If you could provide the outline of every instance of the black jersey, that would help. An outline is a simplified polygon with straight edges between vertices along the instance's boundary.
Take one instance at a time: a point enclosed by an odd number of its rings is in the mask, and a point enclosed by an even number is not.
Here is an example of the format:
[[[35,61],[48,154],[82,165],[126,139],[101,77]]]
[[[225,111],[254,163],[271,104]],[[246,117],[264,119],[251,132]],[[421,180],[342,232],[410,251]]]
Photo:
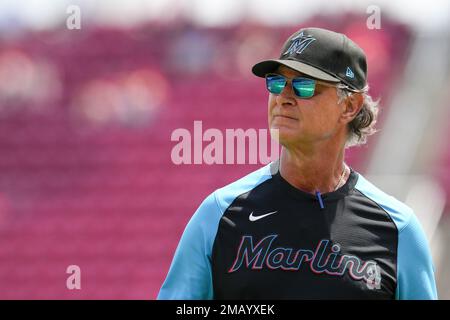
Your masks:
[[[188,224],[180,241],[166,279],[157,299],[436,299],[437,295],[431,256],[425,235],[416,217],[410,208],[375,187],[360,174],[352,170],[346,184],[337,190],[323,195],[306,193],[292,186],[279,174],[277,161],[260,169],[229,185],[217,190],[205,199]]]

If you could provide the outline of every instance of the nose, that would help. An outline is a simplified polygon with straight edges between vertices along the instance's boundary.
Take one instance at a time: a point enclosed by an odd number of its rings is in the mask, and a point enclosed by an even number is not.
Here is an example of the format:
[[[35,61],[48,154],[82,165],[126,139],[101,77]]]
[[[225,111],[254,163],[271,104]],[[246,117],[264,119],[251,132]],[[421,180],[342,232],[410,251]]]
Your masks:
[[[289,81],[288,81],[282,92],[277,96],[276,101],[278,105],[283,106],[295,105],[296,103],[295,95],[293,91],[291,82]]]

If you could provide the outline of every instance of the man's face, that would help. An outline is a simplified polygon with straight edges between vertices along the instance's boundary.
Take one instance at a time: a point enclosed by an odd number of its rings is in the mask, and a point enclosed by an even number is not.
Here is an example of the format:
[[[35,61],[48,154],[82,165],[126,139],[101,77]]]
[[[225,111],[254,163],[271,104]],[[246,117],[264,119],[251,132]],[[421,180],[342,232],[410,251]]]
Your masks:
[[[338,130],[342,125],[338,121],[342,111],[342,106],[337,104],[339,99],[337,93],[336,88],[322,85],[316,84],[315,92],[313,97],[306,99],[302,99],[296,96],[292,90],[291,79],[298,76],[311,77],[283,66],[280,66],[275,73],[282,75],[289,79],[287,84],[280,95],[269,94],[268,107],[268,113],[269,129],[278,129],[280,144],[286,147],[315,142],[328,139],[334,136]]]

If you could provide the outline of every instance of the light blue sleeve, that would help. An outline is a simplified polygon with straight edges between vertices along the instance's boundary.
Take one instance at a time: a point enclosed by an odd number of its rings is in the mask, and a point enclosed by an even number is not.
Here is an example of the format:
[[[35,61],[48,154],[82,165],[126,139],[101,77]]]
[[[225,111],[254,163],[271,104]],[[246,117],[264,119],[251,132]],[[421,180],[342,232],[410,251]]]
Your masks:
[[[396,299],[403,300],[434,300],[438,298],[433,267],[433,263],[426,236],[416,216],[412,214],[409,222],[399,233],[397,272],[398,276],[397,281]]]
[[[194,214],[185,229],[177,248],[167,276],[159,292],[157,299],[162,300],[181,300],[186,299],[205,300],[213,298],[213,293],[211,263],[211,255],[213,243],[216,235],[218,226],[222,213],[218,206],[214,192],[206,198]]]

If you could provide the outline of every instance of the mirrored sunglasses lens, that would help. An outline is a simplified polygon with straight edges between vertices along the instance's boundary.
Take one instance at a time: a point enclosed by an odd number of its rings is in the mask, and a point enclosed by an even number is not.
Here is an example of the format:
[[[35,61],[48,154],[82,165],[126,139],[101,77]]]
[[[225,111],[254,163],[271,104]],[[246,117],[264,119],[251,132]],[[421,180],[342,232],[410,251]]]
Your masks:
[[[313,79],[301,78],[297,78],[293,80],[293,88],[296,95],[302,98],[309,98],[313,96],[315,91],[315,82]]]
[[[266,79],[266,83],[268,91],[275,94],[280,94],[283,90],[286,84],[286,80],[282,77],[278,76],[267,76]]]

